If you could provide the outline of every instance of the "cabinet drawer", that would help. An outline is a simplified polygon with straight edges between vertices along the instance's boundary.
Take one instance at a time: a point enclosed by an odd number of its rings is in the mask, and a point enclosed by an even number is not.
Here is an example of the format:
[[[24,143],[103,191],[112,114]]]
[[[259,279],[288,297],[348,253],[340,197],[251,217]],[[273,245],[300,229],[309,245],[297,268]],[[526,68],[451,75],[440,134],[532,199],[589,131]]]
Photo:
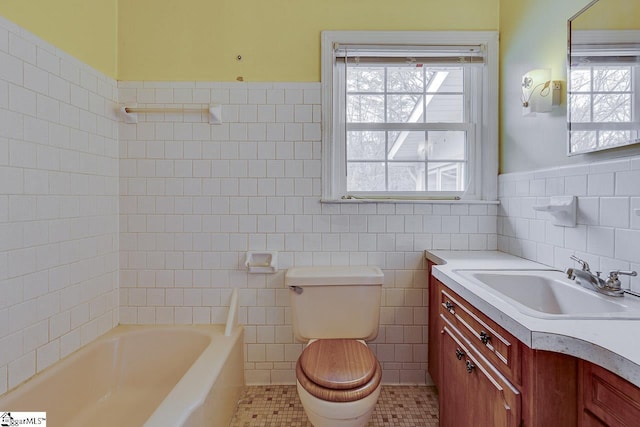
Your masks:
[[[439,303],[440,311],[444,318],[451,322],[468,339],[477,346],[481,354],[497,367],[505,376],[516,383],[520,384],[520,368],[518,342],[516,338],[440,283]]]
[[[594,415],[606,425],[611,427],[638,426],[640,418],[640,389],[606,369],[582,360],[581,365],[582,397],[584,408]]]

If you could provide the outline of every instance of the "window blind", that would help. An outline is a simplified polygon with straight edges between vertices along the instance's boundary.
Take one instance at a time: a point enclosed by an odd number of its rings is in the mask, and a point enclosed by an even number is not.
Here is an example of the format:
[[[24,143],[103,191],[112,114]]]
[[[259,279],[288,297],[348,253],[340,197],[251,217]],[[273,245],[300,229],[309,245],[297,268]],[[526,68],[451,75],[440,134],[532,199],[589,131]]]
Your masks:
[[[572,44],[571,49],[571,66],[589,65],[640,65],[640,43],[621,43],[617,44],[607,43],[603,44],[587,43],[582,44]]]
[[[485,49],[483,45],[399,45],[387,44],[383,45],[365,44],[350,44],[334,43],[334,57],[337,62],[344,62],[358,64],[433,64],[440,65],[485,64]]]

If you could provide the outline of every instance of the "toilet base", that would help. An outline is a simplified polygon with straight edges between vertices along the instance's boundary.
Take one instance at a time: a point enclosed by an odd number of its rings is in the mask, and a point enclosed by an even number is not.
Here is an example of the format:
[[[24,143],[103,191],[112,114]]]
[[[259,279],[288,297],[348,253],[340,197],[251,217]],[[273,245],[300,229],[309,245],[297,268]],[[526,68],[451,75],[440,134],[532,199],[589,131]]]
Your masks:
[[[380,384],[371,394],[360,400],[349,402],[336,402],[324,401],[310,394],[296,380],[298,394],[306,414],[314,427],[362,427],[367,424],[373,412],[381,390]]]

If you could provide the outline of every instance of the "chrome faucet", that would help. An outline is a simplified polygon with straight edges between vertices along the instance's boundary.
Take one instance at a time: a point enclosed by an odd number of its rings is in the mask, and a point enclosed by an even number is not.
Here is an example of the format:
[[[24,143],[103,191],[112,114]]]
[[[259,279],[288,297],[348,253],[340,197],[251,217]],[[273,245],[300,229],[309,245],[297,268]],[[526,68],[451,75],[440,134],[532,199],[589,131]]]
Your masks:
[[[608,277],[606,280],[600,277],[601,272],[592,273],[587,262],[572,255],[571,259],[577,262],[581,265],[582,269],[569,268],[566,273],[569,279],[575,280],[576,282],[584,287],[590,287],[598,292],[606,295],[619,297],[624,296],[625,290],[621,288],[621,283],[619,279],[619,275],[637,276],[637,271],[625,271],[615,270],[610,272]]]

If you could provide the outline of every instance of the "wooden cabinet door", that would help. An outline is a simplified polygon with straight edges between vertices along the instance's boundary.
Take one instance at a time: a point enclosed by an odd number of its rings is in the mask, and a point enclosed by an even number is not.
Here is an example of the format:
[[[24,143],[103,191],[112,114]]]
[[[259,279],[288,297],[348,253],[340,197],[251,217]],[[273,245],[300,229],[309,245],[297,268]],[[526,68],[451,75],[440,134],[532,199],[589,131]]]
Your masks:
[[[521,420],[521,397],[519,392],[483,358],[475,351],[469,342],[465,340],[453,326],[444,320],[440,343],[441,347],[440,370],[440,427],[519,427]]]
[[[586,361],[580,361],[580,368],[581,372],[580,379],[580,406],[584,414],[589,414],[590,417],[583,416],[581,421],[583,426],[595,425],[591,418],[597,418],[604,425],[611,427],[636,427],[640,425],[640,388],[611,372],[599,366]]]

